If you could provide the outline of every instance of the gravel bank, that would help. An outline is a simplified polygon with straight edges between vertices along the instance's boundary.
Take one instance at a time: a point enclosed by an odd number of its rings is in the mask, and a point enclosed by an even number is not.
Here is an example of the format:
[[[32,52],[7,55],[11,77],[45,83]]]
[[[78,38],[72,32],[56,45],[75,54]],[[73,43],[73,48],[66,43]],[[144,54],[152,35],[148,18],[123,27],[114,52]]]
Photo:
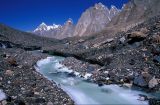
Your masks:
[[[49,81],[40,74],[36,72],[33,66],[34,66],[37,61],[43,58],[46,58],[48,55],[43,54],[35,52],[28,52],[21,49],[14,48],[6,49],[1,49],[0,47],[0,89],[2,89],[6,95],[6,99],[0,102],[3,105],[7,104],[14,105],[12,104],[21,105],[47,105],[65,105],[63,104],[70,105],[75,103],[70,99],[70,98],[62,89],[58,88],[54,82]]]

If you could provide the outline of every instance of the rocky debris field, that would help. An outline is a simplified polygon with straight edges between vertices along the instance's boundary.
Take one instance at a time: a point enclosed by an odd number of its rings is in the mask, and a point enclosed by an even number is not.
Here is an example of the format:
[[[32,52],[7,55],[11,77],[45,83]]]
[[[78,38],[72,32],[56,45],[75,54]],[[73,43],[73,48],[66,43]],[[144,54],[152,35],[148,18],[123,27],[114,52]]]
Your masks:
[[[75,59],[74,57],[66,57],[68,58],[64,58],[66,59],[62,61],[61,64],[63,64],[63,65],[68,67],[70,69],[74,70],[78,72],[82,72],[82,74],[86,72],[92,72],[98,69],[99,67],[100,69],[100,66],[95,64],[90,64],[90,63]]]
[[[100,66],[96,64],[91,64],[87,62],[82,61],[74,58],[75,57],[69,57],[65,58],[63,61],[59,62],[70,70],[72,70],[74,71],[68,74],[71,76],[78,76],[84,78],[88,80],[91,80],[91,77],[94,72],[99,69],[100,69],[101,66]]]
[[[108,36],[104,32],[99,35],[98,34],[93,36],[79,38],[79,40],[75,38],[67,39],[67,41],[62,40],[62,43],[56,44],[54,46],[46,47],[42,50],[51,54],[54,54],[66,56],[72,56],[79,60],[85,61],[91,63],[97,64],[103,68],[101,69],[96,71],[95,75],[93,75],[98,83],[106,84],[115,83],[128,83],[136,85],[151,90],[160,90],[160,39],[160,16],[156,16],[138,25],[131,29],[126,32],[120,32],[116,34],[114,38],[107,39],[105,36]],[[72,64],[73,60],[68,59],[64,62],[70,67],[71,63],[73,66],[72,67],[76,70],[81,67],[77,66],[77,68],[74,67],[74,65],[79,65],[79,63]]]
[[[35,70],[34,66],[38,60],[43,59],[41,58],[45,58],[49,55],[42,54],[35,51],[25,51],[21,49],[15,48],[11,48],[3,49],[5,48],[0,48],[0,87],[6,95],[5,99],[1,100],[0,101],[0,105],[66,105],[70,105],[74,104],[72,100],[69,97],[62,89],[58,88],[56,84],[54,82],[50,82]]]

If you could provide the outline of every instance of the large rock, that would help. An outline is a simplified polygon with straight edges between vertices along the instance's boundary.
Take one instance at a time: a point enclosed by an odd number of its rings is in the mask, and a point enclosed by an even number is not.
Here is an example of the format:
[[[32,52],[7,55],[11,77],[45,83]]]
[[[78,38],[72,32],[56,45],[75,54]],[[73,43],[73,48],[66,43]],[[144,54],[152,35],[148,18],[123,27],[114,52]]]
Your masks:
[[[142,75],[138,75],[140,76],[135,77],[133,83],[136,85],[143,87],[147,87],[148,85],[148,84],[145,80]]]
[[[157,86],[158,85],[158,81],[154,76],[149,82],[148,86],[150,87],[148,88],[153,88]]]

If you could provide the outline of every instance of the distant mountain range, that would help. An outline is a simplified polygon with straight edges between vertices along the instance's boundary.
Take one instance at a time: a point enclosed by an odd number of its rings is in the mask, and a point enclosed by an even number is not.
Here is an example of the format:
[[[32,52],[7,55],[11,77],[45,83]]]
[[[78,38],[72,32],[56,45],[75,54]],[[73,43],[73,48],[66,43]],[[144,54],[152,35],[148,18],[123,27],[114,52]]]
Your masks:
[[[82,36],[91,34],[95,32],[97,32],[103,30],[106,26],[111,20],[116,15],[121,11],[114,6],[111,6],[111,9],[109,9],[104,5],[102,3],[98,3],[88,9],[83,13],[82,14],[76,25],[74,25],[72,19],[68,19],[65,23],[64,25],[57,25],[55,24],[51,25],[47,25],[43,22],[32,32],[36,34],[42,36],[54,38],[61,39],[68,37],[77,36]]]
[[[89,8],[84,12],[82,14],[76,25],[74,25],[72,19],[68,19],[65,23],[64,25],[57,25],[53,24],[52,26],[49,26],[44,23],[40,24],[33,32],[34,33],[42,36],[54,38],[61,39],[69,37],[78,36],[84,36],[91,35],[91,34],[99,32],[103,30],[108,30],[108,33],[115,33],[119,31],[125,31],[133,27],[147,19],[151,17],[155,16],[160,13],[159,4],[160,6],[160,1],[158,0],[130,0],[126,5],[125,3],[121,10],[117,9],[115,6],[111,6],[111,8],[110,9],[101,3],[96,3],[94,6]]]
[[[72,19],[68,19],[63,26],[61,25],[57,25],[55,24],[51,25],[47,25],[43,22],[32,32],[34,33],[41,36],[53,38],[60,39],[62,39],[66,37],[71,37],[71,36],[73,33],[75,26],[74,27]]]

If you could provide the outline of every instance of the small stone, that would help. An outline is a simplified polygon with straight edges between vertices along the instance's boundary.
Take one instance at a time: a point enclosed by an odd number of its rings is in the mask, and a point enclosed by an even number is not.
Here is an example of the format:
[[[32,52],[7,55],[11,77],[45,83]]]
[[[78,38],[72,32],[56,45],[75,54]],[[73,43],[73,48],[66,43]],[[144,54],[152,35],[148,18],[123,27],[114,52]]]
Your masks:
[[[17,66],[17,63],[15,59],[14,58],[10,58],[9,57],[8,62],[11,66]]]
[[[53,105],[53,103],[52,102],[48,102],[47,105]]]
[[[37,92],[34,92],[35,95],[39,95],[41,93]]]
[[[102,83],[98,83],[99,88],[100,87],[104,85]]]
[[[120,82],[124,82],[124,80],[122,79],[120,79]]]
[[[141,101],[145,101],[145,98],[144,97],[140,97],[139,100]]]
[[[106,74],[107,74],[110,72],[108,71],[103,72]]]
[[[12,83],[10,82],[12,81],[7,81],[8,84]]]
[[[3,100],[2,103],[2,105],[7,105],[7,101],[5,100]]]
[[[22,87],[21,90],[25,90],[26,89]]]
[[[143,48],[142,51],[147,51],[147,49],[145,48]]]
[[[12,96],[11,95],[12,99],[16,99],[18,97],[16,96]]]
[[[113,41],[115,39],[111,38],[109,39],[107,39],[106,42],[108,42],[108,43]]]
[[[22,68],[24,66],[20,65],[19,64],[18,68]]]
[[[13,71],[9,70],[6,70],[5,74],[9,76],[12,76],[13,75]]]
[[[4,80],[2,79],[4,78],[0,77],[0,81]]]
[[[132,87],[132,83],[124,83],[123,86],[127,88],[131,88]]]
[[[124,36],[123,37],[119,39],[122,44],[124,44],[125,40],[126,40]]]

